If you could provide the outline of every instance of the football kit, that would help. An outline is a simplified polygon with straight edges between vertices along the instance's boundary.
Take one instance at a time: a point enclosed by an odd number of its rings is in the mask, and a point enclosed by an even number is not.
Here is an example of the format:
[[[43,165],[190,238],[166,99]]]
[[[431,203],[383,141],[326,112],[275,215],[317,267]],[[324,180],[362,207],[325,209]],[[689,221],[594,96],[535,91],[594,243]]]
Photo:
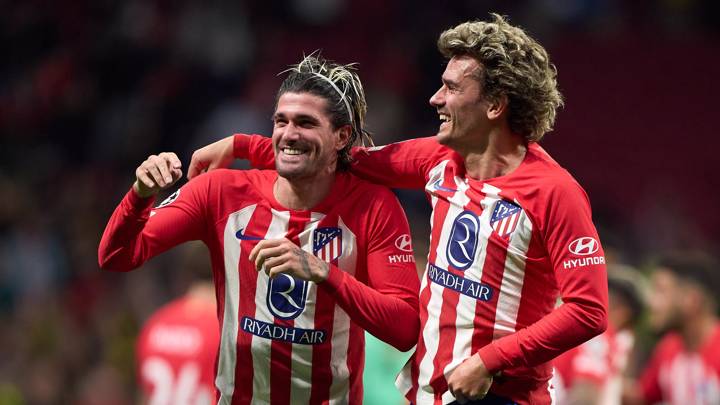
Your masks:
[[[413,404],[444,404],[455,401],[447,386],[447,378],[466,358],[478,352],[489,372],[497,374],[489,392],[518,403],[551,403],[553,394],[549,381],[552,368],[549,360],[598,334],[605,327],[608,296],[605,259],[592,219],[588,196],[575,180],[536,143],[530,143],[523,161],[513,172],[497,178],[478,180],[466,176],[463,158],[453,150],[439,144],[432,137],[409,140],[379,147],[353,149],[351,171],[361,178],[390,187],[424,189],[432,206],[430,245],[427,268],[421,280],[420,301],[421,332],[415,353],[397,379],[398,387]],[[269,138],[237,134],[233,140],[235,157],[249,159],[254,167],[273,167],[273,146]],[[565,303],[553,309],[559,294]]]
[[[407,220],[396,198],[388,189],[365,182],[348,173],[337,173],[328,196],[311,210],[289,210],[276,201],[272,190],[278,175],[273,171],[216,170],[199,176],[186,184],[155,209],[151,209],[153,198],[141,199],[132,189],[127,193],[109,221],[99,248],[100,266],[111,270],[126,271],[138,267],[148,259],[180,243],[190,240],[202,240],[210,251],[221,330],[215,381],[219,404],[361,403],[364,344],[364,330],[403,350],[409,350],[416,341],[419,329],[417,292],[419,283],[410,245]],[[328,279],[318,284],[281,274],[271,280],[247,258],[259,240],[285,238],[330,264]]]

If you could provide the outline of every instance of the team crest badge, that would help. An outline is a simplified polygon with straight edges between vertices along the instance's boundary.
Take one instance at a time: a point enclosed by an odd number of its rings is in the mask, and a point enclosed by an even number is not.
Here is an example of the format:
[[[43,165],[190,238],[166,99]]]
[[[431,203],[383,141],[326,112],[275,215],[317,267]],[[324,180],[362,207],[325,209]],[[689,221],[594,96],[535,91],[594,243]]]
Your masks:
[[[502,238],[508,238],[515,230],[522,214],[522,208],[516,204],[505,200],[501,200],[496,203],[491,217],[490,224],[494,231]]]
[[[313,234],[313,253],[322,260],[327,262],[331,262],[339,258],[342,253],[342,229],[335,227],[325,227],[316,229]]]

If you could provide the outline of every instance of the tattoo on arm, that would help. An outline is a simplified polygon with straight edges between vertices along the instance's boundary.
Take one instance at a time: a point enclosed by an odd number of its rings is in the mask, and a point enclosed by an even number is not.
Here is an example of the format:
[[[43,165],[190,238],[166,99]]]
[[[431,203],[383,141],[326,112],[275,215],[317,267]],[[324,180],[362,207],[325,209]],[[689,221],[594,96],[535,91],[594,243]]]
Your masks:
[[[302,269],[304,274],[309,278],[313,277],[312,276],[306,254],[301,249],[297,248],[295,251],[296,255],[298,255],[300,259]]]

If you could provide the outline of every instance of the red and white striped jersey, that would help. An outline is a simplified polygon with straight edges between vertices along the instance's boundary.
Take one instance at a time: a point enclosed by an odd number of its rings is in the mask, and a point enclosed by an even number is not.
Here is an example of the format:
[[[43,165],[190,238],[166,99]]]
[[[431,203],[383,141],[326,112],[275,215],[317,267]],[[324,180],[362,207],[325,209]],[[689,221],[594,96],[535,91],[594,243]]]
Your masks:
[[[478,351],[490,373],[502,372],[502,376],[495,379],[490,391],[519,403],[551,403],[552,395],[549,381],[552,358],[600,333],[606,325],[607,291],[605,260],[592,219],[588,198],[577,182],[536,143],[531,143],[522,164],[509,175],[480,181],[467,177],[462,157],[452,150],[437,143],[434,138],[421,138],[375,148],[353,150],[352,172],[370,181],[392,187],[424,189],[432,205],[430,247],[427,269],[421,281],[420,302],[421,333],[415,353],[397,380],[398,387],[413,404],[449,403],[455,400],[447,388],[447,378],[462,361]],[[269,138],[238,135],[234,139],[235,157],[250,158],[254,167],[268,167],[273,161],[273,150]],[[554,310],[557,295],[562,295],[565,304]]]
[[[663,403],[674,405],[684,405],[688,404],[701,405],[720,404],[720,347],[720,324],[716,324],[712,333],[698,349],[693,351],[687,349],[680,334],[674,332],[667,335],[658,343],[649,362],[640,379],[640,385],[644,399],[648,404]]]
[[[202,240],[210,250],[216,290],[221,334],[215,381],[219,404],[361,403],[364,350],[363,329],[405,351],[415,344],[419,329],[417,314],[417,292],[419,283],[409,246],[399,244],[409,233],[407,221],[397,200],[388,189],[366,183],[347,173],[338,173],[328,197],[310,211],[287,210],[276,201],[272,189],[278,174],[273,171],[241,171],[217,170],[200,176],[186,184],[151,212],[152,199],[142,200],[132,191],[128,192],[108,223],[99,248],[99,259],[102,268],[124,271],[135,268],[151,257],[185,241]],[[284,237],[331,263],[329,277],[325,282],[317,284],[282,275],[270,280],[263,271],[258,272],[247,256],[259,240]]]
[[[163,306],[144,324],[139,336],[136,351],[138,380],[147,400],[148,405],[210,405],[215,397],[214,378],[214,366],[219,340],[219,332],[215,302],[186,295]]]

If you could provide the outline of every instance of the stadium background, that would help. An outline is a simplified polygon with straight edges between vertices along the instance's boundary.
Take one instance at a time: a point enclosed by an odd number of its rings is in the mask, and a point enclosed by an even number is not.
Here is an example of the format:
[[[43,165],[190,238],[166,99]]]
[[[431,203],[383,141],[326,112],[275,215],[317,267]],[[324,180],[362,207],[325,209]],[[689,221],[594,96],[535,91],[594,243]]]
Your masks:
[[[155,308],[183,292],[194,272],[208,268],[203,247],[189,246],[168,253],[130,274],[100,273],[95,252],[106,220],[132,182],[135,168],[148,154],[175,150],[186,166],[193,149],[237,131],[269,133],[273,98],[280,81],[276,74],[316,48],[339,63],[358,62],[369,102],[368,122],[378,144],[433,134],[439,120],[427,101],[438,86],[444,64],[434,45],[440,31],[464,20],[487,17],[489,11],[501,12],[528,30],[545,45],[558,68],[560,86],[566,101],[555,128],[542,143],[580,181],[590,196],[598,228],[610,260],[641,266],[655,253],[680,246],[716,251],[720,242],[720,194],[716,171],[720,46],[720,5],[710,0],[606,0],[448,1],[253,0],[212,2],[188,1],[0,1],[0,254],[0,404],[126,404],[135,401],[133,345],[139,326]],[[422,194],[400,192],[412,224],[419,256],[426,251],[428,207]]]

